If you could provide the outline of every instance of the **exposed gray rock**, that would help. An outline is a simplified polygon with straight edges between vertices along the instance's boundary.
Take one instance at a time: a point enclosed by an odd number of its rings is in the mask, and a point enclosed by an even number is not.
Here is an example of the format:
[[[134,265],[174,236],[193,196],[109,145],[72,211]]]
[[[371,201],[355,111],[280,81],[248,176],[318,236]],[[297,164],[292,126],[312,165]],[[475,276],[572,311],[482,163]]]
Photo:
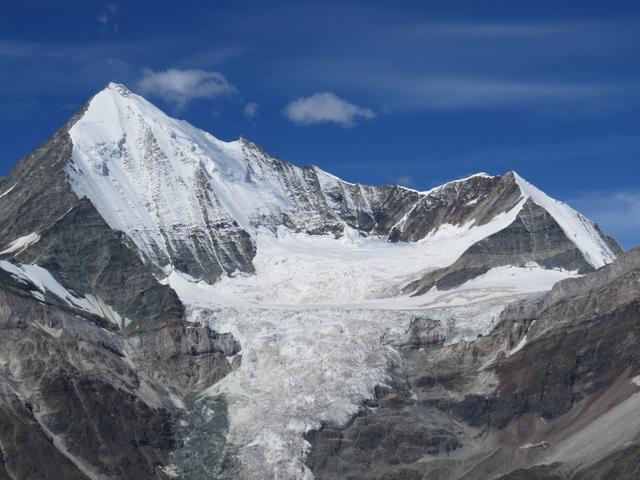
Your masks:
[[[571,474],[566,474],[562,469],[562,464],[542,465],[529,468],[519,469],[501,477],[497,480],[616,480],[634,480],[640,477],[640,444],[635,444],[608,455],[596,463]]]
[[[567,236],[552,216],[542,208],[529,199],[518,214],[513,223],[506,228],[474,244],[455,262],[450,266],[431,273],[419,280],[406,286],[404,291],[416,295],[424,293],[434,287],[440,290],[446,290],[454,288],[473,278],[483,274],[492,268],[506,265],[525,267],[529,261],[548,268],[560,268],[581,273],[593,272],[593,267],[586,261],[578,248]]]
[[[56,480],[62,478],[72,480],[89,480],[87,476],[57,449],[49,437],[42,429],[33,415],[31,404],[23,401],[12,391],[5,386],[0,386],[0,479]]]
[[[186,409],[176,411],[174,423],[179,442],[170,454],[171,463],[175,466],[180,478],[192,480],[233,480],[240,478],[236,462],[236,453],[227,442],[226,436],[228,432],[227,406],[224,398],[213,398],[205,397],[199,398],[195,395],[190,395],[185,398]]]
[[[166,322],[148,327],[127,338],[125,347],[128,354],[149,376],[162,385],[174,387],[178,391],[194,392],[199,391],[215,383],[229,373],[232,369],[227,357],[231,357],[238,353],[240,347],[231,334],[219,334],[200,324],[186,324],[182,322]]]
[[[237,352],[239,346],[230,335],[220,335],[201,326],[189,326],[178,320],[165,324],[156,324],[153,330],[131,333],[125,337],[108,331],[76,312],[36,301],[21,290],[27,286],[9,281],[9,289],[0,286],[0,416],[0,472],[5,471],[11,478],[20,480],[70,478],[166,479],[172,451],[183,447],[185,431],[178,428],[177,420],[187,415],[197,418],[200,405],[188,404],[176,410],[176,403],[186,394],[209,386],[232,369],[228,358]],[[226,415],[224,402],[217,407],[221,416]],[[221,423],[219,435],[224,436],[225,426]],[[214,424],[207,427],[211,432],[217,428]]]

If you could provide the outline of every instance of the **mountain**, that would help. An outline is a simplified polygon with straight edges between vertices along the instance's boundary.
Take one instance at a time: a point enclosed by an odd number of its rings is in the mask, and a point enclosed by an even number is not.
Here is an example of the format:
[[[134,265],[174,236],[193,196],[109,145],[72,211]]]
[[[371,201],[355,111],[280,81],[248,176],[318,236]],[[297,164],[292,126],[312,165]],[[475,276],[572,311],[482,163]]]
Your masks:
[[[122,85],[110,84],[0,182],[0,323],[4,332],[0,354],[1,471],[8,478],[376,478],[465,478],[465,469],[484,469],[484,479],[535,465],[547,456],[513,454],[515,441],[505,433],[533,411],[555,419],[620,380],[607,373],[599,383],[573,391],[552,383],[545,356],[563,350],[538,331],[542,324],[572,346],[597,319],[602,343],[617,341],[623,306],[602,289],[584,292],[591,302],[613,304],[611,319],[591,304],[578,320],[570,290],[626,279],[633,254],[624,254],[616,242],[578,212],[544,194],[513,171],[499,177],[481,173],[422,192],[398,186],[370,186],[346,182],[314,166],[301,168],[273,157],[246,139],[226,142],[166,114]],[[581,356],[573,346],[561,359],[562,375],[577,375],[568,365]],[[551,386],[565,393],[551,408],[537,398]],[[575,428],[600,421],[596,414],[576,420]],[[533,386],[528,390],[512,378],[529,375]],[[596,457],[592,455],[570,460],[578,469]],[[498,453],[499,461],[486,460],[491,447]],[[566,459],[553,447],[554,459],[564,465]],[[566,307],[547,308],[550,297]],[[589,362],[585,375],[603,365]],[[538,320],[549,309],[557,316]]]

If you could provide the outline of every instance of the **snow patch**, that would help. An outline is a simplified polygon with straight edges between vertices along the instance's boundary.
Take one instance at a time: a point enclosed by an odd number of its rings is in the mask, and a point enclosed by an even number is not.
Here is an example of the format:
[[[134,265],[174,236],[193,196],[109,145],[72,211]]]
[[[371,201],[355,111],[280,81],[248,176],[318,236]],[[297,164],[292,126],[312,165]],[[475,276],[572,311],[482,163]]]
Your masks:
[[[523,349],[527,342],[527,334],[525,334],[519,342],[514,348],[509,351],[509,355],[512,355],[518,352]]]
[[[17,280],[29,283],[35,286],[37,290],[30,291],[32,296],[42,302],[44,302],[46,293],[52,294],[72,308],[79,309],[89,313],[103,317],[115,323],[121,327],[126,326],[129,321],[128,319],[123,319],[108,305],[100,298],[92,295],[88,295],[83,298],[79,297],[68,290],[57,281],[49,271],[37,265],[33,265],[13,263],[4,260],[0,260],[0,268],[13,275]]]
[[[95,314],[95,310],[89,301],[83,298],[78,298],[61,285],[47,270],[37,265],[17,264],[11,263],[0,259],[0,268],[10,273],[17,279],[26,281],[34,285],[41,293],[50,292],[61,300],[65,302],[70,306],[76,308]]]
[[[478,173],[471,175],[467,177],[454,180],[442,185],[432,188],[428,190],[417,192],[423,195],[429,195],[437,191],[441,190],[448,185],[458,183],[462,183],[467,181],[473,178],[479,177],[484,178],[492,178],[494,177],[484,172],[478,172]]]
[[[24,250],[29,246],[39,241],[41,237],[38,232],[33,232],[29,234],[18,238],[13,241],[9,244],[5,250],[0,251],[0,255],[17,252],[20,253]]]
[[[177,466],[173,465],[174,464],[170,464],[165,466],[161,466],[160,469],[164,474],[171,478],[178,478],[180,475]]]
[[[14,185],[2,193],[0,194],[0,198],[4,197],[6,195],[12,191],[17,185],[18,184],[14,184]]]
[[[101,298],[90,294],[85,297],[93,308],[94,312],[100,316],[110,321],[120,328],[126,328],[132,321],[128,318],[124,318]]]
[[[546,448],[548,447],[548,443],[546,441],[542,441],[534,444],[530,443],[523,444],[523,445],[518,448],[522,449],[541,448]]]

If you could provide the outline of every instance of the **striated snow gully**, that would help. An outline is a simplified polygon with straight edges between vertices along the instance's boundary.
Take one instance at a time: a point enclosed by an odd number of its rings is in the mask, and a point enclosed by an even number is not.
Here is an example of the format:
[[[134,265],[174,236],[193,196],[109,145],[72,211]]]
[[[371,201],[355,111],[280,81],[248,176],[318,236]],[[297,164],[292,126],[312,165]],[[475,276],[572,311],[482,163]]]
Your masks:
[[[171,118],[121,85],[112,84],[95,96],[70,131],[74,153],[66,171],[75,194],[88,198],[112,229],[126,233],[147,265],[153,265],[160,281],[173,287],[187,308],[188,320],[205,324],[220,332],[231,332],[242,346],[240,366],[219,382],[201,393],[202,397],[223,395],[228,403],[229,427],[228,441],[236,448],[242,478],[312,479],[304,461],[310,447],[303,434],[324,424],[340,425],[349,421],[378,384],[384,384],[400,358],[387,339],[404,333],[413,319],[424,317],[440,320],[448,342],[471,339],[490,330],[505,304],[548,289],[559,280],[578,275],[577,271],[543,267],[533,262],[522,265],[498,265],[450,290],[432,289],[417,297],[403,292],[403,287],[432,271],[449,266],[473,245],[511,226],[529,199],[552,216],[591,268],[600,268],[616,257],[596,226],[566,205],[553,200],[514,173],[510,174],[518,195],[513,202],[493,212],[488,203],[500,178],[481,174],[421,193],[399,187],[371,187],[345,182],[315,167],[302,169],[270,157],[248,141],[223,142],[185,122]],[[449,197],[462,204],[426,226],[420,223],[430,209],[440,208]],[[487,191],[465,193],[464,198],[454,197],[475,181],[487,186]],[[5,248],[16,249],[38,240],[36,233]],[[33,270],[21,268],[21,276]]]

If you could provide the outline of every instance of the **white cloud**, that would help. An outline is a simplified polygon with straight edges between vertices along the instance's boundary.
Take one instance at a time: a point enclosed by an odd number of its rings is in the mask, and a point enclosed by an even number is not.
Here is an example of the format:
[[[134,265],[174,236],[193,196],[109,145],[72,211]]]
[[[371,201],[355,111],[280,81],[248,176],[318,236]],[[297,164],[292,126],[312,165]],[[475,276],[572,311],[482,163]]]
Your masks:
[[[230,96],[237,92],[236,88],[230,84],[220,72],[212,72],[195,69],[180,70],[172,69],[156,72],[146,68],[138,85],[139,93],[157,96],[180,107],[184,107],[190,100],[197,98],[212,98]]]
[[[96,20],[100,23],[104,25],[108,24],[110,20],[110,17],[105,13],[100,13],[96,18]]]
[[[249,118],[253,118],[257,115],[259,107],[258,103],[254,102],[250,102],[245,105],[245,106],[243,110],[243,114],[247,117]]]
[[[285,115],[292,121],[298,124],[307,125],[318,123],[337,123],[344,126],[352,126],[357,118],[371,119],[376,115],[371,109],[355,105],[348,102],[329,92],[317,93],[305,98],[298,98],[287,105],[284,110]]]

